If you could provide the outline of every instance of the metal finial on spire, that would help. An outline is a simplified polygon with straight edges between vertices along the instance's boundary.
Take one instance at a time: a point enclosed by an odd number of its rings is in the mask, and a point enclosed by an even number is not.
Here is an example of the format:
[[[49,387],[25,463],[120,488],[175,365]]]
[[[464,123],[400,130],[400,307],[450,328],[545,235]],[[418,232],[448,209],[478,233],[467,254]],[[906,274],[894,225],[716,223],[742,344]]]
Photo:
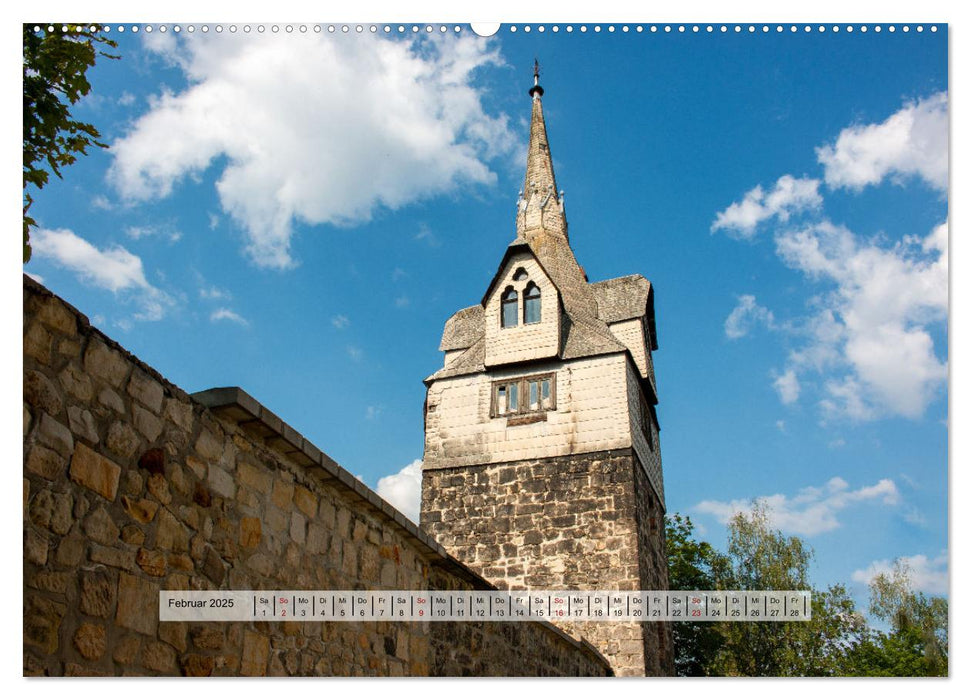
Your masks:
[[[534,59],[534,86],[528,91],[530,96],[535,98],[537,96],[542,97],[544,90],[539,84],[539,66],[538,59]]]

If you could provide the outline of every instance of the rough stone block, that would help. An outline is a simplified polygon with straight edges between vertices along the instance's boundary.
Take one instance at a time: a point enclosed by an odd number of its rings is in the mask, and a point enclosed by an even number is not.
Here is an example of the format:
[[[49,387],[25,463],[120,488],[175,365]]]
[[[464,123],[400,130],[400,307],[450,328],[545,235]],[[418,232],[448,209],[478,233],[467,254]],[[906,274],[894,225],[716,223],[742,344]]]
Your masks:
[[[107,632],[104,626],[85,622],[80,625],[76,631],[73,638],[74,645],[83,658],[90,660],[98,660],[103,657],[107,649]]]
[[[51,415],[57,415],[61,411],[63,404],[60,394],[52,382],[43,374],[35,370],[25,370],[23,380],[23,398],[26,403]]]
[[[155,543],[157,548],[177,553],[188,551],[189,539],[188,531],[169,510],[162,508],[158,515],[158,526]]]
[[[72,395],[80,401],[86,404],[90,401],[93,396],[93,384],[90,377],[75,363],[71,363],[60,372],[58,379],[60,384],[66,392]]]
[[[279,477],[274,484],[272,496],[272,503],[282,510],[288,510],[292,501],[294,490],[294,486],[293,482]]]
[[[50,481],[55,481],[63,474],[67,463],[67,459],[51,449],[38,445],[32,445],[27,454],[24,465],[27,470]]]
[[[153,520],[159,508],[159,504],[151,500],[142,498],[136,500],[122,495],[121,502],[124,510],[131,518],[140,523],[146,524]]]
[[[123,638],[116,644],[113,654],[113,659],[118,663],[125,666],[131,665],[136,659],[140,646],[140,641],[138,637],[131,635]]]
[[[239,459],[237,467],[238,478],[240,483],[264,494],[269,494],[273,483],[272,478],[269,472],[263,468]]]
[[[53,449],[63,456],[67,457],[70,456],[74,448],[74,440],[70,430],[65,426],[53,418],[48,413],[41,412],[37,436],[39,442]]]
[[[70,470],[70,478],[77,483],[95,492],[110,501],[114,501],[117,492],[121,469],[118,465],[105,457],[95,452],[82,443],[78,443],[71,461]]]
[[[236,490],[236,485],[231,475],[221,468],[211,464],[209,467],[209,472],[208,483],[213,492],[225,498],[230,499],[234,497]]]
[[[97,426],[93,417],[89,411],[73,406],[68,408],[69,425],[72,432],[76,435],[84,439],[93,444],[97,444],[100,439],[98,433]]]
[[[215,435],[207,429],[202,429],[195,444],[195,451],[205,459],[211,461],[219,461],[223,453],[223,444],[221,440],[217,439]]]
[[[29,518],[36,526],[48,530],[54,507],[54,498],[49,490],[45,489],[38,492],[30,503],[29,512]]]
[[[150,576],[159,577],[164,576],[166,572],[166,558],[164,554],[158,551],[147,550],[140,547],[135,557],[136,564]]]
[[[192,431],[194,419],[192,404],[184,402],[175,398],[169,398],[165,400],[164,417],[172,422],[184,431],[188,433]]]
[[[74,337],[77,333],[77,320],[75,314],[59,300],[53,297],[37,298],[38,303],[34,310],[37,319],[49,327],[68,337]]]
[[[43,567],[47,563],[48,555],[48,539],[46,534],[28,527],[24,533],[24,558],[28,561]]]
[[[150,475],[147,482],[148,490],[162,505],[170,505],[172,498],[167,481],[163,475],[159,473],[155,473]]]
[[[24,356],[32,358],[45,365],[50,364],[53,336],[39,323],[35,321],[29,325],[24,335],[23,344]]]
[[[244,676],[266,676],[270,647],[270,639],[264,636],[247,630],[244,634],[243,648],[240,669],[240,674]]]
[[[54,493],[54,503],[49,526],[51,531],[59,535],[64,535],[69,531],[73,522],[72,512],[73,506],[73,496],[69,493]]]
[[[129,371],[129,362],[118,351],[108,348],[99,338],[91,338],[85,351],[84,364],[86,371],[95,376],[106,381],[114,387],[120,387]]]
[[[141,657],[141,665],[150,670],[161,673],[172,674],[177,670],[175,650],[167,644],[156,641],[149,641],[143,646]]]
[[[110,616],[114,610],[116,594],[112,578],[106,570],[102,568],[90,570],[82,570],[79,575],[79,603],[81,611],[85,614],[97,617],[106,618]]]
[[[135,570],[134,553],[126,549],[115,548],[91,543],[89,558],[93,562],[103,564],[112,568],[133,571]]]
[[[83,526],[83,530],[86,536],[96,542],[106,545],[111,545],[115,543],[120,535],[120,531],[113,521],[111,517],[103,507],[100,506],[90,513],[85,520]]]
[[[164,390],[161,384],[156,381],[140,370],[137,369],[133,371],[127,387],[128,394],[140,402],[146,407],[156,414],[160,413],[164,396]]]
[[[181,663],[182,670],[187,677],[206,677],[211,676],[215,667],[215,659],[211,656],[205,656],[197,654],[188,654],[182,658]]]
[[[177,622],[167,621],[159,623],[158,636],[160,640],[169,644],[180,652],[185,652],[187,648],[187,639],[188,625],[184,622]]]
[[[100,404],[114,411],[119,414],[125,414],[125,406],[124,402],[118,394],[109,388],[103,388],[98,395],[98,400]]]
[[[155,584],[123,572],[119,574],[118,593],[118,607],[115,621],[120,626],[154,637],[158,626],[158,597],[159,587]]]
[[[259,546],[262,535],[262,524],[259,518],[253,517],[242,517],[240,520],[239,539],[240,546],[244,548],[254,548]]]
[[[298,544],[304,544],[306,537],[306,520],[299,512],[294,512],[291,514],[290,531],[291,539]]]
[[[293,501],[299,509],[305,513],[310,518],[315,517],[317,512],[317,497],[310,491],[306,488],[300,485],[294,485]]]
[[[25,595],[24,605],[23,636],[24,644],[37,648],[46,654],[52,654],[57,651],[59,644],[59,635],[61,624],[66,613],[66,606],[38,595]]]
[[[136,429],[151,443],[155,441],[162,432],[163,425],[162,420],[147,410],[138,405],[133,405],[132,409],[133,423]]]

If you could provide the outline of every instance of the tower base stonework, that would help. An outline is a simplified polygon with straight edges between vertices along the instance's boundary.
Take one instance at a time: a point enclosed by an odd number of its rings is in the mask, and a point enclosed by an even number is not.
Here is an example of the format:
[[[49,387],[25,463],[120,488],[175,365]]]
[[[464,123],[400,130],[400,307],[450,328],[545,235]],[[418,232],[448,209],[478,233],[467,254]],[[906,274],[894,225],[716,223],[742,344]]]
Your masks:
[[[511,589],[622,590],[667,590],[662,507],[631,448],[599,452],[495,464],[424,470],[422,484],[421,527],[446,548],[448,552],[498,587]],[[617,676],[673,675],[673,654],[669,623],[603,623],[573,623],[562,626],[591,642],[607,658]]]

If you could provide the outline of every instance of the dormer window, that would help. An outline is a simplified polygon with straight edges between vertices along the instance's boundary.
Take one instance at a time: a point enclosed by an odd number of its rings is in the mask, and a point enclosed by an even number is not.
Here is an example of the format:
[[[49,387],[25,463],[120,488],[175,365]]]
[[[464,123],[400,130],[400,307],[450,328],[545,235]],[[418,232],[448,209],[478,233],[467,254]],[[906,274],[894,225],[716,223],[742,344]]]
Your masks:
[[[501,325],[503,328],[514,327],[518,325],[518,294],[514,288],[508,287],[503,293],[501,299]]]
[[[524,324],[530,324],[539,323],[541,320],[541,293],[539,288],[536,284],[531,282],[525,289],[524,298]]]

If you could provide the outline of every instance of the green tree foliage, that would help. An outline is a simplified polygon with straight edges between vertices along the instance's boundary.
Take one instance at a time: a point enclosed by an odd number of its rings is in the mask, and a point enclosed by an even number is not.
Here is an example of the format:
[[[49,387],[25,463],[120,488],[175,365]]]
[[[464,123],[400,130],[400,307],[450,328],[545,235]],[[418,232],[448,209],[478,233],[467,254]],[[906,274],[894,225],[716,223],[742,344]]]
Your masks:
[[[757,501],[749,513],[738,513],[729,523],[728,551],[724,555],[705,542],[696,541],[691,520],[676,513],[665,522],[671,590],[811,590],[813,603],[812,620],[796,622],[674,622],[675,664],[678,675],[701,676],[916,676],[947,675],[947,601],[942,598],[930,598],[913,591],[906,569],[897,563],[891,573],[876,577],[871,585],[871,614],[891,624],[893,630],[888,634],[871,629],[842,585],[834,585],[825,590],[814,590],[808,577],[813,551],[798,537],[787,537],[771,527],[768,508]]]
[[[892,626],[889,633],[871,631],[856,649],[848,655],[846,675],[887,676],[946,676],[948,672],[948,604],[946,599],[939,597],[927,597],[922,593],[913,591],[909,569],[904,562],[896,560],[890,572],[877,575],[870,583],[870,614]]]
[[[721,674],[749,676],[838,676],[843,649],[852,644],[860,621],[844,588],[835,586],[826,591],[812,590],[808,574],[813,555],[812,549],[797,537],[787,537],[771,527],[768,509],[763,502],[755,502],[750,513],[737,513],[729,523],[728,574],[720,583],[723,589],[750,590],[811,590],[813,601],[812,619],[808,621],[751,623],[743,622],[718,623],[725,641],[716,663]]]
[[[51,172],[61,178],[61,168],[71,164],[92,145],[107,148],[99,140],[100,134],[94,126],[71,118],[70,107],[90,92],[91,86],[86,76],[87,70],[94,65],[97,55],[118,58],[97,49],[96,45],[116,47],[116,43],[86,25],[68,25],[66,33],[60,25],[49,33],[46,26],[36,33],[32,24],[24,24],[23,29],[23,170],[24,198],[23,216],[24,262],[30,260],[29,229],[37,223],[27,214],[33,200],[27,189],[30,184],[41,190],[47,183]]]
[[[717,581],[724,578],[727,567],[727,558],[715,550],[709,543],[696,541],[694,537],[694,527],[689,517],[674,514],[666,519],[666,538],[669,584],[670,590],[716,590]],[[715,673],[714,662],[724,642],[723,636],[717,628],[709,622],[674,622],[672,628],[676,673],[680,676],[706,676]]]

